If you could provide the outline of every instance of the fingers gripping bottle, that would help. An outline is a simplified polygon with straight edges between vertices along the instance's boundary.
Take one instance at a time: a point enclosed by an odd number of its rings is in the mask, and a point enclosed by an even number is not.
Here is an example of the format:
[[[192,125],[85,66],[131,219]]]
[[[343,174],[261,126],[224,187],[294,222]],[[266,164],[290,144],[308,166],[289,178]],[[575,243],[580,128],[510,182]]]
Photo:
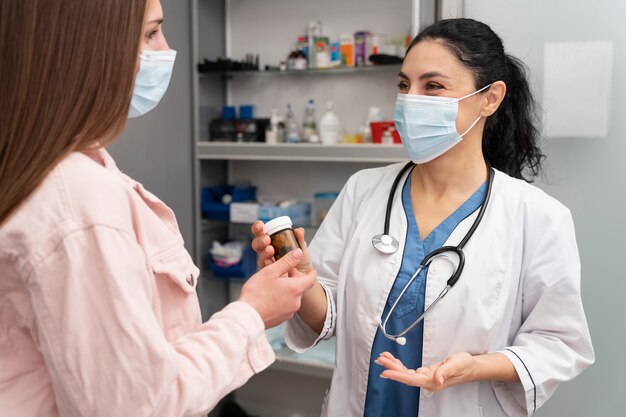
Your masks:
[[[300,248],[300,247],[294,233],[291,218],[288,216],[280,216],[264,224],[263,230],[265,234],[269,235],[275,253],[274,258],[278,260],[289,252],[296,249]]]

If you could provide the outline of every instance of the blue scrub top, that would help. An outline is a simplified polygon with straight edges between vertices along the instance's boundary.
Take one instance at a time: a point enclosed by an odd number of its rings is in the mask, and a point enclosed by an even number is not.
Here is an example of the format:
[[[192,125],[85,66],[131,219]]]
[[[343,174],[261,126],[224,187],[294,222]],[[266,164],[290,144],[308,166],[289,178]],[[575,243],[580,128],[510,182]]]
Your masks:
[[[423,332],[423,322],[405,335],[407,343],[403,346],[387,339],[378,329],[372,348],[365,404],[364,417],[399,416],[397,417],[418,416],[420,388],[408,386],[398,382],[382,379],[379,375],[385,369],[374,362],[382,352],[387,351],[402,361],[405,366],[411,369],[416,369],[422,366]],[[381,319],[387,318],[387,313],[426,255],[436,249],[442,247],[458,224],[481,206],[486,195],[486,182],[462,205],[438,226],[422,241],[415,218],[410,194],[411,175],[409,175],[402,189],[402,201],[408,225],[405,247],[401,267],[390,293]],[[391,315],[386,328],[388,334],[398,334],[408,327],[424,312],[427,269],[424,269],[415,279],[403,296]]]

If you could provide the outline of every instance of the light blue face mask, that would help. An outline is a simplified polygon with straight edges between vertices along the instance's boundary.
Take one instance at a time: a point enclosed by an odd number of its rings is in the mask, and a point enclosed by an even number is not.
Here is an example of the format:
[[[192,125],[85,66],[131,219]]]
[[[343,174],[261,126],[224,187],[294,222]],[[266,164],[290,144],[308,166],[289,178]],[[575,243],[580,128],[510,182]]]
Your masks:
[[[417,164],[422,164],[430,161],[443,154],[461,141],[464,135],[468,133],[480,120],[480,115],[465,132],[459,134],[456,129],[456,119],[458,111],[458,102],[464,99],[479,93],[491,86],[490,84],[475,92],[460,98],[456,98],[405,94],[398,94],[393,119],[404,146],[412,161]]]
[[[169,84],[176,56],[176,51],[172,50],[166,51],[148,51],[146,50],[141,52],[140,61],[140,69],[136,76],[132,99],[130,105],[128,118],[134,118],[143,115],[155,108],[165,93]]]

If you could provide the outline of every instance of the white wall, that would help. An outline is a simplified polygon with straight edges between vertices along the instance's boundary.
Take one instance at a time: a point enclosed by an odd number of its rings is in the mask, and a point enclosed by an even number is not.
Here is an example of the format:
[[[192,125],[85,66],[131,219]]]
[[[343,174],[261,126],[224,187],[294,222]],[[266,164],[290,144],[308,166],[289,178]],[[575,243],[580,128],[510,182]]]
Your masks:
[[[465,0],[465,15],[486,22],[502,37],[507,50],[527,63],[531,69],[534,89],[538,99],[542,98],[543,44],[549,41],[571,41],[608,40],[614,42],[613,90],[609,137],[597,139],[569,139],[546,140],[544,148],[547,155],[547,177],[540,186],[571,209],[577,229],[577,236],[582,262],[582,283],[583,299],[598,361],[578,379],[561,387],[553,398],[537,415],[578,417],[597,416],[622,416],[626,414],[626,326],[624,322],[626,315],[626,277],[623,269],[626,202],[624,160],[626,156],[626,117],[626,84],[623,79],[626,72],[626,27],[623,20],[626,15],[626,2],[619,0],[601,0],[581,2],[562,0],[511,0],[507,1],[485,0]],[[580,103],[591,108],[596,103]]]

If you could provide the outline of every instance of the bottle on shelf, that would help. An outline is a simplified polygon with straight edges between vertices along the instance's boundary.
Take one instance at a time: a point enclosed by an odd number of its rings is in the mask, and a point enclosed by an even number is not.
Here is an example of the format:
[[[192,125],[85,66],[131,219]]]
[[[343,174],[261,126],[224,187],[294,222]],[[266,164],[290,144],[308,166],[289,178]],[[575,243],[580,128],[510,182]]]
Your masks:
[[[302,45],[298,45],[296,52],[293,59],[293,70],[306,70],[308,67],[308,62],[307,57],[304,52],[303,47]]]
[[[313,69],[317,67],[317,63],[315,51],[315,36],[321,36],[322,30],[322,26],[321,21],[310,21],[307,26],[307,42],[309,47],[308,50],[308,55],[307,59],[309,67]]]
[[[319,128],[321,141],[324,144],[332,145],[340,142],[340,126],[339,119],[333,110],[333,102],[329,101],[327,104],[327,109],[325,114],[320,120],[320,124]]]
[[[378,122],[384,120],[381,108],[373,106],[369,108],[369,109],[365,124],[361,128],[361,132],[363,136],[363,143],[371,143],[372,141],[371,122]]]
[[[296,143],[300,142],[300,137],[298,129],[298,125],[295,119],[295,116],[291,104],[287,104],[287,112],[285,124],[286,134],[286,141],[289,143]]]
[[[235,141],[236,139],[235,118],[236,120],[236,108],[233,106],[224,106],[222,113],[222,120],[219,126],[218,132],[216,136],[213,140]]]
[[[315,118],[316,112],[315,102],[313,99],[309,99],[305,109],[305,115],[303,121],[303,131],[302,138],[304,142],[310,142],[314,143],[319,142],[319,136],[317,135],[316,116]]]
[[[237,133],[243,133],[243,142],[252,142],[256,141],[257,135],[257,128],[256,123],[254,119],[254,106],[250,105],[241,105],[239,113],[239,119],[237,125]],[[239,137],[237,139],[239,142]]]
[[[390,145],[394,144],[394,140],[393,133],[396,129],[393,127],[389,127],[389,128],[385,130],[381,139],[381,143],[386,145]]]
[[[276,109],[272,109],[272,114],[270,119],[270,123],[266,130],[266,143],[270,144],[274,144],[284,142],[285,138],[284,125]]]

